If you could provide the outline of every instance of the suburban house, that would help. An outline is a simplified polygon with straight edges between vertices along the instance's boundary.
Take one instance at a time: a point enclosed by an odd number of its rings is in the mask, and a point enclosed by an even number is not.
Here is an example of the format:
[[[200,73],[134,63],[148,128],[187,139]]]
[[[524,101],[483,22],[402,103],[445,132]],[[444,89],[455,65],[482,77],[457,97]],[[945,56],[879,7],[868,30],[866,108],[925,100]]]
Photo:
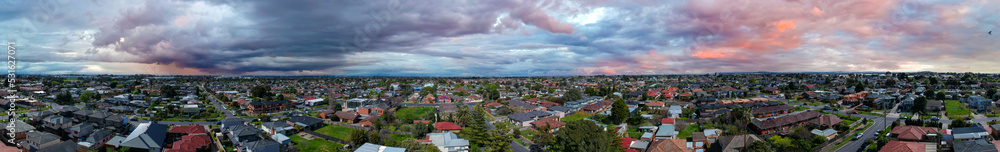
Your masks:
[[[384,109],[374,106],[365,106],[357,108],[357,113],[361,115],[367,116],[372,115],[383,115],[384,113]]]
[[[781,132],[798,126],[803,125],[816,118],[822,114],[814,111],[807,111],[799,113],[787,115],[779,117],[773,119],[761,120],[755,119],[751,121],[751,129],[761,135]]]
[[[281,151],[281,145],[275,141],[269,140],[255,140],[257,141],[246,142],[243,146],[239,147],[239,151],[244,152],[276,152]]]
[[[886,143],[879,152],[925,152],[926,148],[925,144],[914,142],[902,141],[892,140],[887,143]]]
[[[280,112],[282,111],[291,104],[291,101],[287,100],[280,100],[279,101],[275,101],[253,102],[249,102],[247,108],[251,114],[258,114],[267,113]]]
[[[110,132],[103,130],[96,130],[87,137],[86,140],[78,142],[78,145],[82,146],[90,150],[95,150],[95,151],[102,148],[108,140],[110,140],[112,136],[112,132]]]
[[[743,149],[751,143],[759,141],[764,141],[755,135],[749,134],[743,134],[745,135],[729,136],[722,136],[712,145],[708,151],[734,152],[738,152]]]
[[[86,123],[82,123],[75,125],[74,125],[69,128],[65,130],[71,138],[78,140],[82,139],[85,137],[89,136],[94,130],[93,124],[92,123],[84,122]]]
[[[172,141],[174,141],[169,149],[165,149],[164,152],[184,152],[201,151],[205,151],[210,150],[210,145],[212,142],[212,138],[206,133],[208,133],[205,126],[194,124],[196,125],[182,126],[171,126],[169,130],[168,138]]]
[[[663,109],[665,105],[665,102],[659,101],[653,100],[655,101],[651,101],[647,103],[646,102],[646,106],[650,108],[651,109]]]
[[[648,147],[646,152],[694,152],[694,147],[688,146],[687,142],[683,139],[665,139],[663,140],[653,141]]]
[[[905,141],[914,141],[918,142],[923,141],[931,141],[936,137],[940,136],[939,129],[933,127],[911,126],[895,126],[890,132],[891,136],[898,140]]]
[[[993,106],[995,104],[989,99],[985,98],[981,96],[975,95],[977,96],[970,96],[965,98],[961,98],[960,101],[968,104],[968,106],[979,111],[985,111],[989,109],[989,107]]]
[[[323,120],[322,120],[318,118],[306,116],[294,116],[289,118],[285,121],[290,125],[299,126],[303,129],[310,130],[318,129],[324,126]]]
[[[998,150],[993,143],[990,142],[985,139],[975,139],[977,140],[955,141],[953,147],[955,152],[995,152]]]
[[[824,130],[814,129],[810,132],[815,135],[824,137],[828,140],[832,139],[838,135],[837,130],[830,128],[828,128]]]
[[[722,130],[718,129],[705,129],[703,132],[705,135],[707,139],[709,144],[715,143],[719,137],[722,133]]]
[[[977,123],[976,124],[972,124],[972,126],[960,128],[953,128],[952,130],[952,134],[954,137],[956,141],[973,140],[987,138],[989,137],[989,133],[987,131],[984,127]]]
[[[379,117],[377,115],[373,115],[365,118],[359,121],[358,124],[363,127],[365,127],[372,126],[374,122],[379,120]]]
[[[27,132],[31,132],[35,130],[36,128],[22,121],[23,120],[16,119],[15,121],[5,124],[2,126],[7,126],[12,125],[9,123],[13,123],[13,127],[14,139],[17,140],[23,139],[27,137]],[[6,140],[6,139],[10,139],[10,135],[9,137],[8,134],[12,130],[7,130],[11,128],[6,128],[4,129],[0,129],[0,133],[2,133],[2,138]]]
[[[754,108],[753,107],[752,112],[753,116],[759,118],[772,117],[781,115],[789,113],[791,113],[794,109],[793,107],[786,105],[779,105],[775,106],[770,106]]]
[[[558,118],[554,118],[550,117],[549,118],[545,118],[535,121],[534,121],[530,124],[536,129],[542,129],[548,126],[548,130],[538,130],[548,133],[554,132],[559,130],[557,129],[565,125],[564,123],[560,122]]]
[[[457,125],[452,122],[438,122],[434,124],[435,130],[437,130],[443,132],[449,132],[458,133],[462,128],[462,127]]]
[[[523,127],[530,126],[533,121],[541,119],[552,115],[552,114],[547,112],[541,111],[534,111],[530,112],[522,113],[517,113],[509,115],[508,116],[510,122],[515,124],[515,125]]]
[[[262,130],[270,135],[279,134],[288,134],[290,130],[293,130],[294,128],[293,126],[287,123],[283,122],[264,122],[262,123],[261,124],[261,130]]]
[[[340,119],[340,123],[341,122],[352,124],[355,123],[359,121],[360,115],[354,112],[342,111],[338,111],[334,114]]]
[[[704,151],[706,146],[708,143],[708,141],[706,137],[703,132],[693,132],[691,137],[692,139],[693,144],[693,148],[697,151],[703,152]]]
[[[127,137],[116,136],[109,140],[107,144],[117,147],[129,147],[134,150],[153,151],[162,151],[166,137],[168,127],[162,124],[142,123],[137,126]]]
[[[944,107],[943,102],[944,101],[938,100],[928,100],[930,101],[926,101],[926,110],[930,112],[938,112],[944,110],[942,107]]]
[[[654,136],[653,142],[665,139],[674,139],[679,132],[675,130],[675,126],[672,124],[663,124],[658,127],[658,128]]]
[[[29,132],[25,134],[27,136],[26,140],[18,144],[22,147],[23,151],[37,151],[40,149],[47,148],[60,143],[61,141],[59,136],[46,132]]]
[[[355,152],[405,152],[406,150],[405,148],[393,147],[391,147],[380,145],[369,143],[365,143],[361,146],[359,146]]]
[[[843,121],[841,120],[840,120],[838,116],[829,114],[824,115],[820,116],[819,117],[815,119],[810,121],[810,123],[814,124],[814,127],[820,129],[826,129],[831,128],[835,125]]]
[[[467,152],[469,148],[469,140],[459,138],[455,133],[449,132],[445,132],[443,133],[428,133],[427,136],[428,140],[441,151],[444,152]]]
[[[80,110],[73,112],[73,118],[74,118],[79,122],[89,121],[89,116],[93,114],[95,112],[88,110]]]

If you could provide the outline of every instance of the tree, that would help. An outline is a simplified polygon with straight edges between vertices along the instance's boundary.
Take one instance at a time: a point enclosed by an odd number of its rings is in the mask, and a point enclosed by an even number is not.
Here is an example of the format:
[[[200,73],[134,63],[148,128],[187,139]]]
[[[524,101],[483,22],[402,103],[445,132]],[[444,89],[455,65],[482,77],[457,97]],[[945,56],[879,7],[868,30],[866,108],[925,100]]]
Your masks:
[[[570,89],[570,90],[566,92],[562,98],[563,100],[568,101],[574,101],[578,100],[583,99],[581,91],[578,89]]]
[[[352,144],[356,147],[368,142],[368,135],[365,131],[361,130],[355,130],[351,133],[350,138],[350,140]]]
[[[997,93],[997,90],[992,88],[988,89],[987,88],[986,97],[986,98],[993,99],[994,99],[994,95],[998,94]]]
[[[551,126],[546,125],[539,128],[540,132],[537,134],[533,136],[532,142],[541,146],[542,147],[546,147],[552,143],[554,139],[553,135],[549,133],[545,132],[549,130],[550,130]]]
[[[80,100],[85,102],[90,101],[97,95],[94,92],[90,91],[85,91],[80,94]]]
[[[486,122],[484,114],[478,109],[470,110],[468,120],[465,124],[466,126],[462,129],[460,133],[463,138],[467,138],[470,142],[470,144],[480,145],[484,145],[486,140],[488,140],[488,136],[487,129],[485,124]]]
[[[932,89],[928,89],[923,93],[924,97],[926,97],[931,98],[929,97],[934,97],[935,93],[934,92]]]
[[[761,141],[756,141],[749,144],[746,149],[746,152],[772,152],[776,150],[772,149],[771,145],[765,142]]]
[[[929,82],[929,84],[935,85],[933,84],[938,84],[938,80],[934,77],[930,77]]]
[[[57,95],[56,100],[58,103],[56,104],[71,104],[73,103],[73,99],[71,94],[67,91],[68,92],[64,92]]]
[[[590,121],[579,120],[568,122],[555,136],[555,141],[549,151],[564,151],[589,152],[623,151],[624,149],[620,146],[621,140],[613,131],[608,131],[592,122]]]
[[[925,110],[926,104],[927,102],[925,97],[918,97],[914,100],[913,105],[910,110],[916,113],[923,113]]]
[[[270,93],[271,89],[270,87],[264,86],[255,86],[251,88],[251,92],[250,92],[253,97],[254,97],[264,98],[269,97],[274,95]]]
[[[628,113],[628,108],[625,102],[620,99],[617,99],[612,105],[611,113],[612,117],[612,121],[614,124],[618,124],[625,121],[628,117],[629,111]]]
[[[945,96],[944,92],[938,92],[935,97],[936,97],[936,99],[940,100],[944,100],[946,98],[946,94]]]

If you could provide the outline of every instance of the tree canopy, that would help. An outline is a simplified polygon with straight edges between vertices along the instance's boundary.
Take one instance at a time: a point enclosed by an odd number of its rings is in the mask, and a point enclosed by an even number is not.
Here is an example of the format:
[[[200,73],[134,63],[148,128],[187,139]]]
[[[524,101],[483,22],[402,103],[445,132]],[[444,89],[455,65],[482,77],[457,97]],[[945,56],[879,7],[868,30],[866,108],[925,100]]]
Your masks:
[[[624,149],[620,146],[621,140],[613,131],[607,131],[603,128],[596,125],[594,122],[582,120],[568,122],[555,137],[554,143],[550,149],[552,151],[564,151],[587,152],[623,151]]]

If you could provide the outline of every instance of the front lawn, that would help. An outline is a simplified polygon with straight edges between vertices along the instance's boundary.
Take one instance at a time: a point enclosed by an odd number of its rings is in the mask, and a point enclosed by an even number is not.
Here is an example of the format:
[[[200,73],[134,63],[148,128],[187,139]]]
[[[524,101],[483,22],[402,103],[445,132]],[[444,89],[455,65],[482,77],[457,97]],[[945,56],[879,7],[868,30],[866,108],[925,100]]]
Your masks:
[[[802,111],[807,110],[810,108],[800,106],[796,106],[794,109],[794,111]]]
[[[314,151],[333,152],[340,151],[338,150],[344,146],[341,144],[330,141],[328,141],[318,137],[311,140],[307,140],[304,138],[297,135],[294,135],[289,138],[300,151]]]
[[[699,132],[700,130],[699,125],[695,124],[694,125],[690,125],[685,129],[680,132],[677,139],[686,139],[690,137],[691,137],[693,132]]]
[[[315,132],[330,136],[336,138],[341,139],[347,141],[351,134],[355,129],[345,127],[336,125],[328,125],[324,127],[316,130],[315,131]]]
[[[564,117],[561,120],[561,122],[565,123],[578,120],[583,120],[584,118],[588,118],[592,116],[593,115],[588,113],[584,113],[580,112],[582,113],[575,113],[575,114]]]
[[[946,108],[947,115],[952,116],[969,115],[970,113],[969,109],[962,103],[957,100],[944,100]]]
[[[426,114],[434,112],[434,108],[432,107],[401,107],[399,108],[398,108],[394,115],[395,116],[399,119],[404,120],[419,120],[421,116],[423,116]]]

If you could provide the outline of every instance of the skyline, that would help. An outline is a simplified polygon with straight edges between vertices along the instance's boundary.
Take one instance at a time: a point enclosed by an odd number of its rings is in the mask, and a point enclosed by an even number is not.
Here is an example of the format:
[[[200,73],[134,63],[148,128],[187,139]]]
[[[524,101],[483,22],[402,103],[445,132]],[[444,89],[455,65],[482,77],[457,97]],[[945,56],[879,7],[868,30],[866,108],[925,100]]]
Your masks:
[[[998,39],[991,35],[1000,19],[1000,1],[974,0],[963,1],[785,0],[718,0],[714,1],[684,0],[600,0],[578,1],[547,0],[541,1],[513,0],[487,1],[401,1],[397,0],[272,2],[268,1],[241,2],[200,0],[142,1],[33,1],[5,0],[0,12],[0,35],[6,42],[17,42],[18,73],[33,74],[146,74],[169,75],[295,75],[388,76],[557,76],[584,75],[657,75],[771,71],[776,72],[822,72],[826,71],[863,72],[917,72],[921,71],[995,73],[1000,72],[994,57],[1000,56]]]

